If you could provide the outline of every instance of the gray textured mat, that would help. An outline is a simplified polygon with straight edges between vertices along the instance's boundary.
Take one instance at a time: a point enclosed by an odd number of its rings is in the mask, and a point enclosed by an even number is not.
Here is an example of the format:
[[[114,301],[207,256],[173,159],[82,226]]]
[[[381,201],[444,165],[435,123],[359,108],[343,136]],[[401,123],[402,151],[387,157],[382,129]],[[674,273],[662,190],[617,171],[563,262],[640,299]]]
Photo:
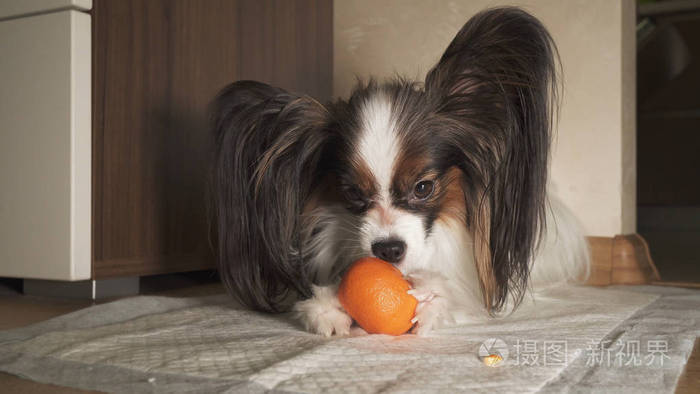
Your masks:
[[[606,390],[612,392],[672,392],[700,329],[700,292],[660,287],[630,287],[611,289],[574,287],[548,289],[507,318],[465,324],[437,331],[432,337],[356,336],[326,339],[305,332],[286,316],[271,316],[237,309],[225,296],[195,298],[137,297],[92,307],[31,326],[0,333],[0,370],[41,382],[112,392],[182,392],[269,391],[306,392],[344,391],[355,392],[498,391],[513,392]],[[477,355],[484,344],[502,344],[509,357],[499,368],[485,367]]]

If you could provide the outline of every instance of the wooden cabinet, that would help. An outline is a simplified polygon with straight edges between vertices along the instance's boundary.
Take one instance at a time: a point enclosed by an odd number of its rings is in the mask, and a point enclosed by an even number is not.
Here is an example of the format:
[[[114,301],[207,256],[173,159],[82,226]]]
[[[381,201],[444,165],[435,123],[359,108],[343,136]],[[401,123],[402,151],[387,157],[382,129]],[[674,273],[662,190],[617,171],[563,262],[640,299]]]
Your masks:
[[[238,79],[256,79],[323,98],[330,97],[332,50],[332,10],[330,1],[242,1],[220,0],[195,1],[175,0],[123,1],[95,0],[93,10],[94,71],[93,100],[93,202],[94,253],[93,274],[95,278],[149,274],[208,268],[214,266],[208,240],[205,195],[211,146],[206,115],[207,105],[223,85]]]
[[[50,256],[37,256],[23,262],[28,268],[23,271],[2,271],[5,264],[0,262],[0,275],[64,280],[116,278],[211,268],[214,261],[208,239],[206,192],[211,143],[207,122],[207,106],[221,87],[235,80],[254,79],[310,94],[322,100],[330,98],[332,70],[332,1],[297,0],[293,1],[170,0],[94,0],[87,19],[91,18],[91,91],[81,92],[91,105],[91,146],[86,157],[75,157],[59,164],[65,169],[86,169],[91,181],[91,199],[82,205],[92,203],[88,218],[91,228],[79,229],[92,241],[75,247],[93,257],[86,275],[30,276],[38,259]],[[46,231],[69,238],[75,235],[68,221]],[[29,234],[12,238],[23,251],[35,248]],[[42,137],[27,143],[46,144],[47,149],[64,149],[63,145]],[[66,202],[60,208],[65,215],[81,209]],[[22,219],[15,214],[14,223],[2,224],[3,231],[10,231]],[[51,163],[42,163],[42,169],[30,174],[38,180]],[[65,265],[65,256],[56,256],[52,264]],[[45,217],[36,214],[37,226],[42,228]],[[37,187],[20,193],[39,194],[42,188]],[[5,199],[1,209],[10,209],[13,202]],[[65,177],[54,181],[63,188],[66,184]],[[22,174],[16,173],[13,181],[18,182]],[[68,143],[68,136],[62,136],[62,144]]]

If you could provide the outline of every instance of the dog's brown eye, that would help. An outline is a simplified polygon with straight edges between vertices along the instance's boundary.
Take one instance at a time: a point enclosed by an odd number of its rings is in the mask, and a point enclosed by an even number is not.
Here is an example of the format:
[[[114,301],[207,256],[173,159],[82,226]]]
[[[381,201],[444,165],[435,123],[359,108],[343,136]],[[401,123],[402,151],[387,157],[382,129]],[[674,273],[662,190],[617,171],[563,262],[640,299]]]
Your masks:
[[[433,181],[422,181],[417,183],[414,189],[414,196],[418,199],[422,200],[428,198],[432,193],[434,189],[434,185]]]

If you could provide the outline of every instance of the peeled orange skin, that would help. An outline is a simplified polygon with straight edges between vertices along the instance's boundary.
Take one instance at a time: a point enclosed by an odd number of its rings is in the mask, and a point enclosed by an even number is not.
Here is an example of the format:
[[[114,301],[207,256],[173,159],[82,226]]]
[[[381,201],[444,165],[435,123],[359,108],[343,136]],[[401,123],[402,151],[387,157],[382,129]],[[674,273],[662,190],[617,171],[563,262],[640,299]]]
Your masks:
[[[339,286],[338,297],[341,304],[347,313],[368,333],[399,335],[406,333],[414,325],[411,321],[415,315],[415,311],[418,301],[411,295],[406,292],[411,288],[398,269],[391,264],[377,258],[367,257],[357,261],[348,269]]]

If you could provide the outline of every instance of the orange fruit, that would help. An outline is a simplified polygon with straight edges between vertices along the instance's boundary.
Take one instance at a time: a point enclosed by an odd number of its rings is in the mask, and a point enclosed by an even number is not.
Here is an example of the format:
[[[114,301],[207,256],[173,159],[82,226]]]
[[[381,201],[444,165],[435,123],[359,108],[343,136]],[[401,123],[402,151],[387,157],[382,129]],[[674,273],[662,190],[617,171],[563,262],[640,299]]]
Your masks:
[[[416,299],[406,292],[411,288],[398,269],[391,264],[377,258],[367,257],[355,262],[345,274],[339,286],[338,297],[341,304],[348,314],[368,333],[374,333],[394,335],[400,335],[408,331],[414,325],[411,321],[415,315],[415,310],[418,303]]]

